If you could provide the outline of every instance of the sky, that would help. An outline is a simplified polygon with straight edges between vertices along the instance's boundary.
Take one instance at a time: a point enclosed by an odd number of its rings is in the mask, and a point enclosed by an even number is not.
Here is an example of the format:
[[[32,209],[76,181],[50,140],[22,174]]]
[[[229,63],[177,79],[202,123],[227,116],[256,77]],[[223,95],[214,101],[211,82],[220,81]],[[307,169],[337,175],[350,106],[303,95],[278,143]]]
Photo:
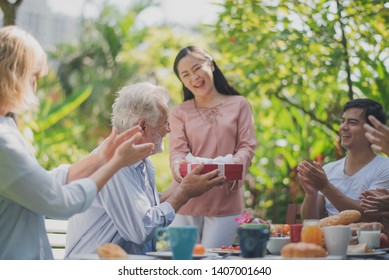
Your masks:
[[[166,21],[183,25],[194,25],[202,23],[213,23],[217,18],[217,13],[221,11],[222,8],[214,3],[221,3],[223,0],[160,0],[161,8],[152,7],[148,9],[141,15],[146,25],[151,25],[160,21]],[[75,1],[63,0],[47,0],[47,2],[54,12],[64,13],[65,14],[75,16],[80,16],[84,6],[84,16],[92,16],[97,15],[99,10],[104,2],[104,0],[79,0]],[[123,8],[126,8],[131,1],[125,0],[108,0],[108,2]]]

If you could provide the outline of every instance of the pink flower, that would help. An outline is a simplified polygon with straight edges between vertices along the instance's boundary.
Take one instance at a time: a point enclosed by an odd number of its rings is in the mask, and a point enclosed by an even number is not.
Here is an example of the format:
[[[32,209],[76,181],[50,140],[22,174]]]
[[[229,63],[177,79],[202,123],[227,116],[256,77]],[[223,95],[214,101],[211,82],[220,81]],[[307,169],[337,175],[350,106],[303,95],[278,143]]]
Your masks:
[[[235,221],[239,223],[240,224],[246,223],[250,223],[252,221],[251,212],[244,212],[241,217],[235,218]]]

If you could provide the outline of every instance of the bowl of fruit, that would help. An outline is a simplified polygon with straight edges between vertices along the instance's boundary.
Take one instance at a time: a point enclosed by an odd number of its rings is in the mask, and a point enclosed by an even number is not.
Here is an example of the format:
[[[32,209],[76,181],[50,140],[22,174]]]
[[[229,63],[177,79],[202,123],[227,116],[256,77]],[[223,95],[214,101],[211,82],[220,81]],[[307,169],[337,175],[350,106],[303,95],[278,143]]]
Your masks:
[[[281,249],[286,245],[290,243],[290,236],[278,237],[271,236],[267,243],[267,245],[266,247],[268,252],[273,255],[280,255]]]
[[[271,224],[270,227],[270,238],[268,242],[267,243],[267,250],[270,254],[275,255],[279,255],[281,250],[286,244],[290,243],[290,235],[289,237],[290,228],[289,224]]]

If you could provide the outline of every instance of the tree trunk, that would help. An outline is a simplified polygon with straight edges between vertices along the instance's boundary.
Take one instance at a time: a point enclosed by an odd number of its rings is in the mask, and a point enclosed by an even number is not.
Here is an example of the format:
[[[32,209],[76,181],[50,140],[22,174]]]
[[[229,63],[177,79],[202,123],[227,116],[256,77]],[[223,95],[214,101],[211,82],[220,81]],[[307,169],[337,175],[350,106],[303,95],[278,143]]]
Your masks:
[[[22,2],[24,1],[22,0],[11,1],[14,3],[12,3],[7,0],[0,0],[0,7],[3,12],[4,15],[3,20],[3,26],[11,25],[15,25],[16,23],[17,10]]]
[[[344,50],[344,60],[347,76],[348,92],[349,100],[352,100],[354,95],[353,90],[353,84],[351,78],[351,73],[350,60],[348,50],[348,44],[346,36],[345,27],[345,25],[342,20],[342,10],[344,9],[339,0],[336,1],[337,4],[338,10],[337,14],[339,18],[338,21],[339,21],[342,35],[342,40],[341,40]]]

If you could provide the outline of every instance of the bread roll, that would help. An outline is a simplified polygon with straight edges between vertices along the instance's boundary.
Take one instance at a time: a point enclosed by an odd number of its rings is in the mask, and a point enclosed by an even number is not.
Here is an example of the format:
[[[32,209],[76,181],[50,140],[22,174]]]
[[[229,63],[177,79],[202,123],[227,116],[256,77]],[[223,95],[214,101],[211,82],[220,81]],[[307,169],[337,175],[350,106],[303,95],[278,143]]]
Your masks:
[[[98,255],[100,258],[109,259],[128,259],[128,255],[124,250],[123,248],[118,245],[114,243],[107,243],[99,246],[97,250]]]
[[[364,253],[369,252],[369,251],[368,247],[366,243],[358,243],[360,244],[348,245],[347,252],[349,254],[353,254]]]
[[[361,218],[361,214],[359,211],[355,210],[345,210],[339,213],[339,214],[327,217],[320,220],[320,226],[324,226],[343,225],[348,225],[352,223],[358,222]]]
[[[318,245],[310,243],[298,242],[300,243],[290,243],[284,246],[281,250],[281,256],[287,258],[307,258],[326,257],[327,253],[324,249],[324,248]]]

